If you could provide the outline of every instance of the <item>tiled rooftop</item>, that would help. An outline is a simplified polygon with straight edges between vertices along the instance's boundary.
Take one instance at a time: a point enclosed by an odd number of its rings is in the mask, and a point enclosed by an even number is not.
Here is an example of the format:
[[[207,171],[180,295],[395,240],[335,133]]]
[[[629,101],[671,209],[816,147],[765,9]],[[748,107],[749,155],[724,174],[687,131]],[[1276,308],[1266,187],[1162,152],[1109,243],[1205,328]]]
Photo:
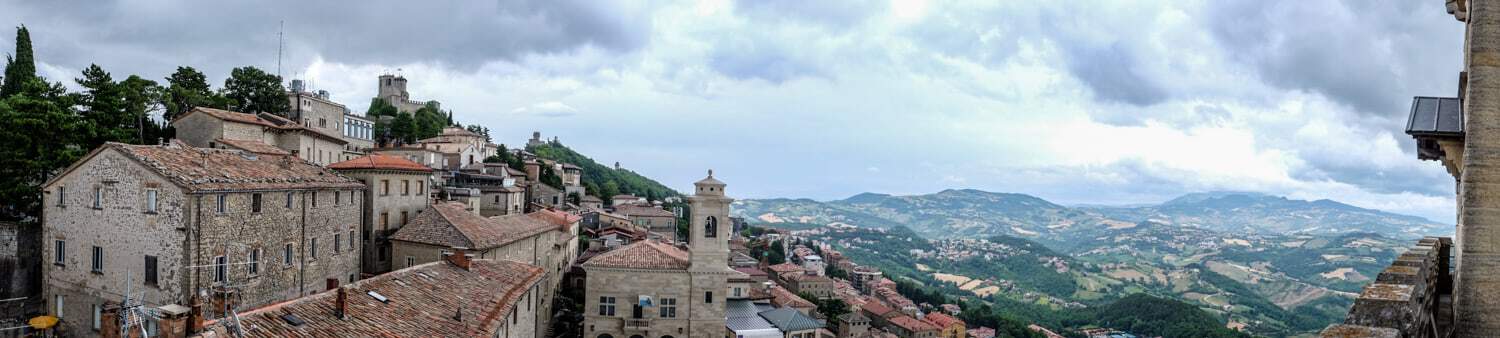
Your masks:
[[[327,165],[329,169],[350,170],[368,169],[401,170],[431,172],[431,168],[398,156],[373,154]]]
[[[615,206],[615,213],[628,216],[662,217],[676,217],[671,211],[651,206],[644,206],[631,204],[627,205]]]
[[[239,317],[248,337],[364,337],[483,336],[505,325],[505,318],[529,288],[541,279],[543,272],[540,268],[516,262],[495,260],[472,260],[468,271],[445,261],[433,262],[388,273],[346,285],[347,314],[342,320],[335,316],[337,292],[329,291],[240,313]],[[220,336],[232,336],[224,322],[208,323],[208,329]],[[302,321],[300,325],[289,323],[288,314]],[[384,297],[386,301],[377,300],[369,291]]]
[[[653,240],[645,240],[623,246],[613,250],[594,256],[582,265],[588,267],[626,268],[647,269],[681,270],[690,267],[690,257],[687,251],[668,244]]]
[[[450,202],[432,205],[418,215],[410,222],[391,236],[393,240],[442,246],[468,248],[478,250],[484,250],[497,247],[547,231],[557,229],[556,225],[543,218],[529,214],[517,214],[485,218],[468,211],[463,203]]]
[[[940,328],[946,328],[956,324],[960,326],[964,325],[963,321],[946,314],[938,312],[927,313],[922,319]]]
[[[888,320],[891,324],[911,332],[918,332],[932,330],[939,330],[940,328],[921,320],[905,315],[894,317]]]
[[[243,140],[232,140],[220,138],[214,141],[229,147],[263,155],[290,155],[290,152],[262,142]]]
[[[96,149],[96,153],[111,149],[116,150],[192,192],[263,190],[329,189],[360,189],[364,186],[358,181],[297,158],[288,156],[261,156],[238,150],[197,148],[175,143],[166,146],[107,143]]]

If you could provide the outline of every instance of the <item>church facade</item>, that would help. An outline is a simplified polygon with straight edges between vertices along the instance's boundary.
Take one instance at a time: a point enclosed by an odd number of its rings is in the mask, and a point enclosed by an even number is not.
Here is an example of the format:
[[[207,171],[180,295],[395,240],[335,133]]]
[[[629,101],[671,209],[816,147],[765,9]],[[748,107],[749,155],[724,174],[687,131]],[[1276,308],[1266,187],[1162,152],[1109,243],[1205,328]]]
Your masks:
[[[728,267],[730,227],[728,221],[729,204],[734,200],[724,194],[725,184],[713,177],[711,170],[708,177],[695,183],[695,194],[687,198],[692,214],[690,235],[686,245],[655,239],[636,242],[593,257],[581,266],[587,271],[585,305],[584,336],[590,338],[633,338],[723,337],[725,333],[725,308],[728,278],[736,273]]]

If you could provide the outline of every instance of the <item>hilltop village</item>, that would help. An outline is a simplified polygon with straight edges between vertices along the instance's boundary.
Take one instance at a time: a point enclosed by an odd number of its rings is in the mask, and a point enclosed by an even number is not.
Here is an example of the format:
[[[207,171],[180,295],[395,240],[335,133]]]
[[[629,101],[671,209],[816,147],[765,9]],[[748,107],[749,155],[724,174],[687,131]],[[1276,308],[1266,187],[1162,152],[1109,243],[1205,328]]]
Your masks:
[[[992,337],[994,330],[965,326],[955,305],[922,306],[901,295],[880,271],[854,264],[826,246],[791,245],[787,233],[760,231],[753,237],[742,219],[729,217],[732,199],[711,170],[688,194],[609,194],[586,180],[585,167],[533,152],[562,146],[534,132],[524,146],[509,149],[492,141],[484,128],[447,126],[437,136],[406,142],[384,138],[374,132],[384,118],[355,114],[324,91],[308,91],[295,79],[286,93],[291,109],[283,113],[248,113],[204,107],[193,108],[169,121],[176,135],[151,146],[104,142],[42,184],[44,199],[41,221],[42,301],[27,329],[63,336],[267,337],[276,336],[481,336],[504,337]],[[404,113],[438,105],[410,99],[403,76],[381,75],[376,100]],[[771,265],[767,242],[783,245]]]

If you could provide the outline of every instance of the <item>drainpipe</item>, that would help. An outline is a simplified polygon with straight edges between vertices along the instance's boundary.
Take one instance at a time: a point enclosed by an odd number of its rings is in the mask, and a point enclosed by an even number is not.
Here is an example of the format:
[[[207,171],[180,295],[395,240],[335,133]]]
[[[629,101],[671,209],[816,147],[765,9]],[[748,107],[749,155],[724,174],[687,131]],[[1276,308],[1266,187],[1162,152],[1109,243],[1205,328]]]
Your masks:
[[[306,248],[307,243],[306,228],[307,211],[309,194],[304,190],[302,194],[300,222],[299,225],[300,234],[298,246],[301,248],[301,254],[299,259],[298,280],[299,280],[298,287],[299,291],[297,297],[301,297],[305,295],[305,267],[308,255]]]

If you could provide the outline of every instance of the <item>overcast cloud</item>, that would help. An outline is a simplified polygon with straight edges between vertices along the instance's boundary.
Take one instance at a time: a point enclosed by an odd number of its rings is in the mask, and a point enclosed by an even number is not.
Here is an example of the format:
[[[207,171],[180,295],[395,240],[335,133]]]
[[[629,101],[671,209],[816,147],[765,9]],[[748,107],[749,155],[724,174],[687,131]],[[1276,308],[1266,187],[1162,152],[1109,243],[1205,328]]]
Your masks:
[[[1462,28],[1436,1],[1082,1],[708,1],[692,2],[506,1],[218,2],[150,0],[89,2],[0,0],[0,27],[29,26],[43,75],[67,83],[92,62],[122,78],[129,73],[160,80],[180,65],[197,67],[219,85],[232,67],[249,65],[276,71],[279,24],[286,27],[281,69],[286,78],[303,78],[361,113],[376,90],[375,76],[398,70],[408,78],[413,98],[440,100],[462,123],[487,125],[498,142],[519,146],[535,129],[605,163],[616,162],[682,190],[712,167],[739,198],[798,197],[836,199],[867,191],[914,195],[953,187],[1029,193],[1063,203],[1149,203],[1204,190],[1249,190],[1309,199],[1325,198],[1447,222],[1453,221],[1453,180],[1437,163],[1417,161],[1411,141],[1401,130],[1412,95],[1454,95],[1461,62]],[[0,49],[14,49],[7,30]]]

